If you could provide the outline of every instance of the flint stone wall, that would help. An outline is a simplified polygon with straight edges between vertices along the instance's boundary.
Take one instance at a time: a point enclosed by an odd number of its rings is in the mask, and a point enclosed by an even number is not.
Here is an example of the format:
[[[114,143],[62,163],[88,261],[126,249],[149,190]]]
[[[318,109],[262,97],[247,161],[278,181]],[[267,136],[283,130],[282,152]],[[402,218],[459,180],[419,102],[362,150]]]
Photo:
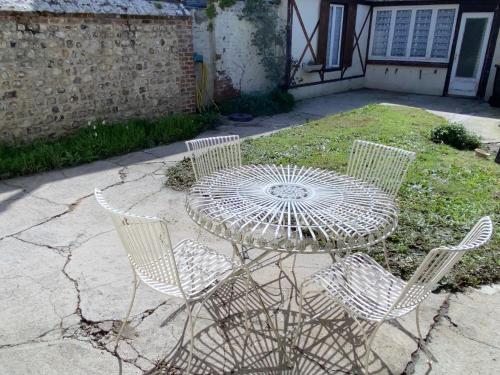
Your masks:
[[[69,133],[91,121],[106,120],[111,122],[135,118],[154,118],[177,112],[193,112],[195,108],[195,82],[192,39],[192,23],[190,15],[174,16],[116,16],[101,14],[67,14],[61,15],[36,13],[0,12],[0,142],[15,143],[32,141],[38,138],[50,138]]]

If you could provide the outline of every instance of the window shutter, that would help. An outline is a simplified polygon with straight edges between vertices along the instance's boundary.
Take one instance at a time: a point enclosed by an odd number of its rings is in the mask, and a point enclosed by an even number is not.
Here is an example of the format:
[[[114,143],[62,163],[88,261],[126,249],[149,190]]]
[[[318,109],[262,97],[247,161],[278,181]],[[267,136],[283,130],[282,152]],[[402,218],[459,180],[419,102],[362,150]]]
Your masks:
[[[346,18],[346,24],[344,30],[343,49],[342,62],[342,66],[344,69],[350,67],[352,64],[354,49],[353,51],[355,35],[356,20],[357,6],[356,2],[350,2],[346,7],[347,14],[345,20]]]
[[[328,37],[329,14],[330,12],[330,0],[321,0],[320,8],[319,23],[318,34],[317,59],[316,63],[326,65],[326,52]]]

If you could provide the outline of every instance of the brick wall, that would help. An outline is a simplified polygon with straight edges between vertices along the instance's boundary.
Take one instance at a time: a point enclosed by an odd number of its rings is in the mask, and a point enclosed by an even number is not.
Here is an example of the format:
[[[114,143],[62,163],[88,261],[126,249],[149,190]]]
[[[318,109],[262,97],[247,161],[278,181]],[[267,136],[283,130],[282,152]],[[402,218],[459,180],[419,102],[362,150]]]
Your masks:
[[[37,138],[55,137],[72,131],[94,120],[116,121],[133,118],[153,118],[176,112],[191,112],[195,110],[195,80],[192,56],[192,21],[190,16],[154,17],[123,17],[103,15],[56,15],[14,14],[0,13],[0,141],[9,142],[31,141]]]

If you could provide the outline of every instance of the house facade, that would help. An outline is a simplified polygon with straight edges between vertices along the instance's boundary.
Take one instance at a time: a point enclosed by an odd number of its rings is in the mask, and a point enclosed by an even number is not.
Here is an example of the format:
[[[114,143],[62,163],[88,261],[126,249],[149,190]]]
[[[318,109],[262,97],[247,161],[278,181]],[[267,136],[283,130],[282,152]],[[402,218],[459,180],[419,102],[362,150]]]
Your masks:
[[[500,19],[499,0],[421,0],[417,1],[385,0],[361,1],[357,0],[288,0],[287,7],[288,42],[287,59],[287,86],[298,98],[364,87],[423,94],[479,97],[487,99],[491,96],[496,69],[495,64],[500,63],[500,46],[497,41]]]
[[[310,97],[359,88],[371,88],[432,95],[453,95],[488,99],[492,96],[496,65],[500,63],[500,45],[498,38],[500,15],[498,0],[282,0],[273,2],[273,10],[286,30],[286,67],[284,72],[286,88],[298,98]],[[266,81],[263,69],[259,64],[259,54],[251,44],[252,26],[240,18],[244,2],[239,0],[233,7],[222,9],[218,8],[212,31],[208,31],[202,9],[194,11],[193,33],[195,51],[203,55],[210,77],[210,89],[216,99],[226,98],[241,92],[263,91],[274,85]]]

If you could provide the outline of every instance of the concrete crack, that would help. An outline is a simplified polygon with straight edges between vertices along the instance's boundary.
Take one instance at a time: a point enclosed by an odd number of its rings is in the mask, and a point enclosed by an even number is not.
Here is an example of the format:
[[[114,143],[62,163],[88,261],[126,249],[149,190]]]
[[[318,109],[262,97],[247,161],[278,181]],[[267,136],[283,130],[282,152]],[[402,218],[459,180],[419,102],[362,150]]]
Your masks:
[[[6,235],[2,237],[0,237],[0,240],[3,240],[4,238],[15,237],[21,234],[34,228],[45,224],[51,221],[61,217],[73,211],[78,205],[82,200],[92,195],[93,194],[89,194],[89,195],[83,197],[78,199],[78,200],[73,203],[65,206],[69,207],[64,211],[60,213],[47,218],[36,224],[32,225],[17,232]]]
[[[29,340],[17,343],[7,344],[0,345],[0,349],[3,349],[16,347],[30,344],[35,343],[37,343],[46,336],[51,333],[58,330],[58,328],[53,328],[51,329],[46,331],[34,338]]]
[[[22,242],[25,243],[39,247],[42,247],[55,251],[56,253],[65,257],[68,250],[68,247],[63,246],[59,247],[56,247],[49,245],[33,242],[19,237],[16,235],[11,235],[10,237]]]
[[[433,321],[429,328],[429,329],[423,340],[426,346],[429,342],[430,343],[433,330],[441,323],[443,319],[447,319],[450,301],[450,295],[448,295],[443,302],[439,308],[436,315],[433,317]],[[402,375],[407,375],[415,373],[415,365],[423,350],[420,344],[417,344],[417,349],[411,354],[410,359],[405,368]]]
[[[163,186],[161,186],[159,190],[153,192],[146,195],[138,201],[131,205],[127,210],[127,212],[131,211],[132,209],[149,198],[150,198],[162,192],[163,188]]]

